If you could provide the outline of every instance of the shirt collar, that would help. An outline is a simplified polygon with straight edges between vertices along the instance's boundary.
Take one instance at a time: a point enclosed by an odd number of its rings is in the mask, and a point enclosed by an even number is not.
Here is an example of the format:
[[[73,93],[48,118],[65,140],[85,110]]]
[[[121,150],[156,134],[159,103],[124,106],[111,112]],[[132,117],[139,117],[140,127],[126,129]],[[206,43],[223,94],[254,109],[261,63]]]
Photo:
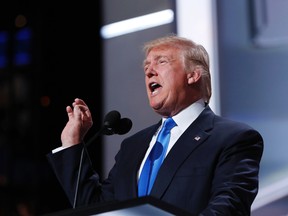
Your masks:
[[[189,126],[200,114],[204,109],[205,108],[205,104],[203,99],[200,99],[189,106],[180,112],[176,115],[172,117],[181,131],[185,131]],[[162,121],[162,122],[167,119],[165,118],[163,118]]]

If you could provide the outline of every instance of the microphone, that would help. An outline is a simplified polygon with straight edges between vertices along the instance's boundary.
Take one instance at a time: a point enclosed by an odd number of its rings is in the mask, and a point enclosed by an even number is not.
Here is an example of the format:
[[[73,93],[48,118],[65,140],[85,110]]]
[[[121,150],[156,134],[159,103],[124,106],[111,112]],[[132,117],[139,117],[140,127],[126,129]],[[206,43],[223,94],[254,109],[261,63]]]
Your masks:
[[[112,111],[111,111],[107,114],[106,115],[104,118],[104,122],[103,127],[107,130],[109,131],[104,131],[105,135],[110,135],[114,134],[113,132],[113,128],[115,128],[119,121],[120,121],[121,117],[120,113],[118,111],[114,110]],[[111,134],[109,133],[111,130]]]
[[[128,133],[132,127],[132,121],[128,118],[121,118],[121,114],[118,111],[114,110],[106,114],[104,118],[104,122],[102,126],[98,132],[86,143],[84,143],[83,148],[81,154],[78,173],[75,192],[73,204],[73,208],[75,209],[77,205],[77,201],[79,188],[80,177],[82,170],[82,166],[84,154],[84,151],[86,151],[86,155],[90,161],[90,159],[86,147],[90,145],[99,135],[110,135],[117,134],[122,135]]]
[[[100,135],[110,135],[117,134],[122,135],[128,133],[132,127],[132,121],[128,118],[121,118],[121,114],[118,111],[114,110],[106,114],[104,118],[104,122],[101,128],[85,145],[88,146],[92,143],[93,143],[96,138]]]
[[[132,121],[128,118],[124,118],[120,119],[120,120],[117,125],[114,129],[114,133],[117,134],[122,135],[128,133],[132,127]]]
[[[105,115],[104,120],[104,122],[101,128],[85,145],[88,146],[100,135],[110,135],[117,134],[122,135],[128,133],[132,127],[132,121],[128,118],[121,118],[121,114],[117,111],[115,110],[113,110],[111,111]]]
[[[113,110],[106,115],[104,119],[103,129],[102,133],[105,135],[110,135],[117,134],[121,135],[125,134],[130,131],[130,130],[132,127],[132,122],[130,119],[126,118],[121,118],[121,116],[119,112],[115,110]]]

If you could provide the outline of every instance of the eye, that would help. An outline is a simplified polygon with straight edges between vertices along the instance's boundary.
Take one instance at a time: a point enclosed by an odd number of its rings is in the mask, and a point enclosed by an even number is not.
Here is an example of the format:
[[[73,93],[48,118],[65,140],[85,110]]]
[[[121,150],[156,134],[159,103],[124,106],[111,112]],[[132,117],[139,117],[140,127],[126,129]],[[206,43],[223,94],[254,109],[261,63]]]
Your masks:
[[[149,64],[145,64],[143,68],[144,70],[145,73],[148,69],[149,67]]]
[[[168,60],[164,58],[161,58],[159,59],[157,64],[163,64],[161,65],[168,63]]]

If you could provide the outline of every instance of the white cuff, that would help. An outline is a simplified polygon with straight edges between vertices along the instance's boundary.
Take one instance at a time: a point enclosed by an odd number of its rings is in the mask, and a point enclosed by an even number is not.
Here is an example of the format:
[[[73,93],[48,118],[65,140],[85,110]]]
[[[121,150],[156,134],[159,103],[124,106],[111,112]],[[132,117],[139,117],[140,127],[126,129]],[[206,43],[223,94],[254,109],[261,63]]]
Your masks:
[[[52,152],[53,154],[65,149],[71,146],[61,146],[57,148],[52,150]]]

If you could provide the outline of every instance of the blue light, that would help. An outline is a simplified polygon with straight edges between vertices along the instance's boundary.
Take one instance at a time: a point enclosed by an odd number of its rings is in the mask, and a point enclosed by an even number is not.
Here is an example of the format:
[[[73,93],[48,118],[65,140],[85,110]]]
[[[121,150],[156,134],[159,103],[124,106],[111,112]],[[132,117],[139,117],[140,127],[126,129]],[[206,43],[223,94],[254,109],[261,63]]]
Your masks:
[[[8,33],[3,31],[1,32],[0,33],[0,68],[5,68],[7,65],[7,49]]]
[[[15,36],[15,47],[14,58],[14,62],[16,66],[21,66],[26,65],[31,63],[31,49],[32,33],[31,29],[26,27],[27,28],[23,28],[18,31]]]

